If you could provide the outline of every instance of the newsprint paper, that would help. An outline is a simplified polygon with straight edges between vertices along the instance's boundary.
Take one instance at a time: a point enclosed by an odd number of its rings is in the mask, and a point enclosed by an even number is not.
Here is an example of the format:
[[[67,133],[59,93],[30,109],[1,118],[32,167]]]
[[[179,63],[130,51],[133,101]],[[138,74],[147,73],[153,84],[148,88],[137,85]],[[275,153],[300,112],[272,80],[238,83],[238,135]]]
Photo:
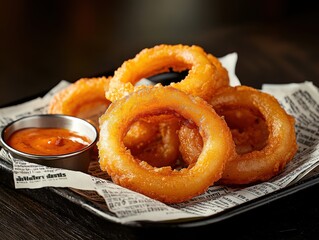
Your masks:
[[[269,181],[243,188],[234,188],[218,185],[212,186],[204,193],[184,203],[168,205],[149,198],[145,196],[121,187],[113,183],[105,172],[100,171],[98,160],[92,161],[88,174],[80,172],[47,167],[15,159],[2,148],[0,152],[0,157],[12,165],[15,188],[28,188],[32,189],[45,187],[66,188],[72,189],[100,205],[96,208],[84,203],[83,207],[107,219],[124,224],[132,224],[136,221],[153,221],[190,220],[210,216],[230,208],[284,188],[306,177],[317,174],[316,168],[319,163],[319,149],[318,145],[319,133],[319,95],[317,87],[310,82],[306,82],[297,84],[272,85],[264,84],[261,90],[269,93],[276,97],[285,110],[297,119],[295,125],[298,144],[298,151],[295,157],[286,167],[283,172]],[[62,81],[44,96],[18,105],[0,109],[0,129],[10,122],[25,116],[46,113],[48,104],[54,94],[70,84],[66,81]],[[227,69],[233,86],[241,84],[235,74],[235,67],[237,59],[237,53],[233,53],[221,58],[221,62]]]

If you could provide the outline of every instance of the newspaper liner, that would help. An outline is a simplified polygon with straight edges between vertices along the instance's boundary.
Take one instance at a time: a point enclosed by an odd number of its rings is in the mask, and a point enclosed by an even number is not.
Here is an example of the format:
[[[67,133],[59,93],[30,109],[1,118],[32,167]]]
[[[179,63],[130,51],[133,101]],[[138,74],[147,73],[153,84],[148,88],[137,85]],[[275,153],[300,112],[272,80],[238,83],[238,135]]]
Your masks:
[[[112,183],[108,175],[100,170],[97,160],[91,163],[88,174],[80,172],[42,166],[14,158],[2,148],[0,151],[0,157],[13,165],[13,175],[15,188],[28,188],[32,189],[46,187],[69,188],[81,195],[94,202],[97,208],[89,204],[83,203],[82,207],[94,212],[107,219],[124,224],[132,224],[136,221],[158,221],[183,220],[211,216],[222,211],[276,191],[307,177],[318,174],[319,152],[318,142],[319,138],[319,93],[317,88],[310,82],[275,85],[266,84],[262,86],[262,90],[271,94],[276,97],[287,112],[296,118],[296,132],[299,149],[293,160],[288,164],[283,172],[269,181],[243,188],[233,188],[225,186],[212,186],[204,193],[184,203],[167,205]],[[66,81],[62,81],[44,96],[18,105],[0,109],[0,129],[10,122],[24,116],[45,113],[49,102],[54,94],[70,84]],[[237,60],[237,53],[232,53],[220,59],[222,63],[228,70],[232,85],[240,85],[239,81],[235,74],[235,68]]]

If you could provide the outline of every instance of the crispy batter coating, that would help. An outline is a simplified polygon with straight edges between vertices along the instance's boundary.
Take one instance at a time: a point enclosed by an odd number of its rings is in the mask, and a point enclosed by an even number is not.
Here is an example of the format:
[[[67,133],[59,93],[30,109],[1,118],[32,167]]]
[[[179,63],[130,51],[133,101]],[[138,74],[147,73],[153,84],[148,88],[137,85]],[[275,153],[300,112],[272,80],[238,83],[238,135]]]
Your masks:
[[[216,90],[222,86],[228,85],[229,83],[228,75],[226,70],[216,58],[210,54],[208,55],[200,46],[174,45],[161,44],[154,47],[144,49],[133,58],[126,61],[115,72],[108,91],[106,93],[106,98],[112,101],[116,100],[141,87],[136,88],[134,86],[140,79],[145,78],[173,70],[179,72],[185,70],[189,70],[188,74],[182,81],[175,83],[171,83],[172,86],[194,96],[199,96],[206,100],[210,99]]]
[[[98,119],[105,111],[111,102],[105,98],[105,90],[107,90],[111,77],[101,77],[99,78],[83,78],[78,80],[67,87],[55,95],[49,105],[48,109],[48,113],[53,114],[62,114],[74,116],[82,118],[91,121],[98,128]]]

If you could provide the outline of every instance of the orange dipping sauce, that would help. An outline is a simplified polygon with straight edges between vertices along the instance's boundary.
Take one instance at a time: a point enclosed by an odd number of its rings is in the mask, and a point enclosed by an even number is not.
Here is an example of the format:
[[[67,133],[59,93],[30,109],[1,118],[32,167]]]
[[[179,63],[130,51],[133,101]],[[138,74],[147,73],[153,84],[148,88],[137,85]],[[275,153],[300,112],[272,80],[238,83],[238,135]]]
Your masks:
[[[25,153],[39,155],[59,155],[66,154],[78,151],[84,148],[90,144],[90,140],[86,137],[78,134],[69,130],[60,128],[26,128],[17,131],[12,134],[7,141],[8,145],[15,149]]]

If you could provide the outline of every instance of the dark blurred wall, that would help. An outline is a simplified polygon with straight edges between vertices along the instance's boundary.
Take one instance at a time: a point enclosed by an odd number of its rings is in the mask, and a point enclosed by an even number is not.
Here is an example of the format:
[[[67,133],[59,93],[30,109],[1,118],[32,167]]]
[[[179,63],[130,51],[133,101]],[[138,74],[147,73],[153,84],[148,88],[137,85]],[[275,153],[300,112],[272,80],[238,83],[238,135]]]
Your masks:
[[[221,56],[233,51],[241,52],[240,41],[227,37],[228,32],[233,31],[240,27],[258,23],[262,24],[267,23],[268,31],[276,24],[293,20],[298,25],[298,19],[315,15],[318,4],[314,1],[299,2],[285,1],[265,1],[236,1],[222,0],[216,1],[202,0],[163,0],[153,1],[145,0],[87,1],[83,0],[75,1],[34,1],[30,0],[8,1],[2,0],[0,10],[0,29],[1,33],[0,44],[1,53],[0,68],[0,104],[5,104],[13,100],[36,94],[54,86],[62,79],[70,81],[116,69],[125,60],[132,57],[142,49],[162,43],[177,44],[197,44],[217,56]],[[302,28],[313,27],[313,23]]]

